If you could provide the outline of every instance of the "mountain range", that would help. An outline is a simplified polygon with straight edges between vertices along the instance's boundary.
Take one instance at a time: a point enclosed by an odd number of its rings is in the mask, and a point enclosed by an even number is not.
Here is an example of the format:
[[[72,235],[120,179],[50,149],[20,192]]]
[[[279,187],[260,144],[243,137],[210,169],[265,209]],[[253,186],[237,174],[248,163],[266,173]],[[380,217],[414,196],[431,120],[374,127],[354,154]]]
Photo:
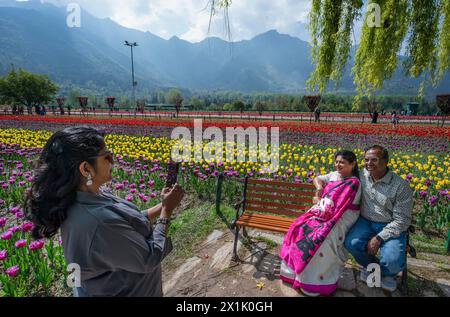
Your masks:
[[[0,76],[6,73],[13,67],[20,67],[32,72],[47,74],[65,90],[71,87],[82,87],[113,94],[118,91],[129,91],[131,87],[131,69],[130,48],[124,45],[125,39],[139,44],[134,50],[135,73],[138,84],[138,94],[144,94],[159,88],[178,87],[194,91],[199,90],[229,90],[247,92],[268,92],[301,93],[305,92],[305,84],[313,67],[310,61],[310,47],[308,42],[271,30],[248,40],[230,43],[218,38],[212,37],[197,43],[193,43],[174,37],[166,40],[151,33],[127,28],[122,26],[108,18],[98,18],[82,10],[80,27],[68,28],[66,21],[68,14],[65,7],[59,7],[36,0],[21,2],[10,0],[0,0]],[[416,94],[421,81],[404,77],[400,70],[385,85],[382,92],[388,94]],[[350,67],[347,67],[341,85],[337,88],[330,84],[329,91],[352,94],[355,88],[350,73]],[[430,88],[426,91],[428,95],[448,91],[450,84],[450,77],[448,74],[437,88]]]

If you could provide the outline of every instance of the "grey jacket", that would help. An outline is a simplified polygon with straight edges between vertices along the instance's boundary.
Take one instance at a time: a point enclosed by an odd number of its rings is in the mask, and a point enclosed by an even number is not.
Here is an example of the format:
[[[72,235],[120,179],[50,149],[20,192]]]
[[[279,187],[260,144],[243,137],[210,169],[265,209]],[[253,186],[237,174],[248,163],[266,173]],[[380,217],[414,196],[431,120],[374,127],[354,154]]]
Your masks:
[[[67,264],[76,263],[81,267],[81,287],[76,289],[76,296],[134,296],[145,297],[150,296],[159,297],[163,295],[162,286],[161,262],[172,249],[171,239],[164,233],[164,225],[160,224],[153,229],[147,217],[132,203],[103,191],[100,196],[84,192],[77,192],[76,202],[68,211],[68,216],[61,226],[62,244]]]

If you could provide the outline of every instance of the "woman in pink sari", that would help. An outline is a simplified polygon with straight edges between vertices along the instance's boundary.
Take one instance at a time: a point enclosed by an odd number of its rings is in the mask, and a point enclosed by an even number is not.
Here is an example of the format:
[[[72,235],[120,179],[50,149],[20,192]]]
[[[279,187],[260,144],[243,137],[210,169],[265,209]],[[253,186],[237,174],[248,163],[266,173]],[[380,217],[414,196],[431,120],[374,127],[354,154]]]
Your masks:
[[[357,159],[354,153],[349,151],[339,151],[335,157],[335,163],[336,171],[329,174],[317,177],[313,180],[317,190],[314,200],[315,205],[293,223],[285,237],[280,255],[282,261],[281,266],[280,278],[285,282],[291,284],[294,289],[299,289],[308,296],[330,295],[335,291],[347,257],[347,253],[344,247],[345,236],[347,232],[359,217],[359,205],[361,193],[358,171]]]

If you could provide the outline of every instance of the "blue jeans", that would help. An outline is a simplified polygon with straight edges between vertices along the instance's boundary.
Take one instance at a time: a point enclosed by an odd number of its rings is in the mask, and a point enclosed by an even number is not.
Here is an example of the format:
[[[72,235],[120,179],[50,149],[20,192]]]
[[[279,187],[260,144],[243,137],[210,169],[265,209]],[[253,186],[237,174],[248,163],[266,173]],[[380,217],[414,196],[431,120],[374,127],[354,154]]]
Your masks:
[[[399,237],[390,239],[381,244],[380,251],[380,258],[367,254],[367,245],[370,240],[384,229],[387,223],[372,222],[362,217],[361,216],[347,234],[345,241],[345,247],[353,256],[357,262],[365,268],[371,263],[379,263],[381,270],[383,276],[396,276],[399,272],[403,271],[406,265],[406,232],[402,233]]]

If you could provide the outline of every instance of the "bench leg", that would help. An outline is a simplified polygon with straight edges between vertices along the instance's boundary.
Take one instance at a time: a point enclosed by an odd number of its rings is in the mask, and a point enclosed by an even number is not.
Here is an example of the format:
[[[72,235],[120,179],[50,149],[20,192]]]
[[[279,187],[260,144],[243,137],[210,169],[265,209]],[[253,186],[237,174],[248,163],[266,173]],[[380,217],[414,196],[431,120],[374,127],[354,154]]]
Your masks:
[[[245,226],[244,228],[243,226],[243,235],[246,239],[247,238],[249,237],[248,233]]]
[[[239,261],[239,258],[237,254],[237,246],[239,237],[239,233],[240,227],[236,225],[235,226],[235,237],[233,249],[233,255],[232,260],[236,262]]]
[[[408,272],[407,267],[403,270],[402,274],[401,285],[401,291],[402,295],[407,296],[408,296]]]

